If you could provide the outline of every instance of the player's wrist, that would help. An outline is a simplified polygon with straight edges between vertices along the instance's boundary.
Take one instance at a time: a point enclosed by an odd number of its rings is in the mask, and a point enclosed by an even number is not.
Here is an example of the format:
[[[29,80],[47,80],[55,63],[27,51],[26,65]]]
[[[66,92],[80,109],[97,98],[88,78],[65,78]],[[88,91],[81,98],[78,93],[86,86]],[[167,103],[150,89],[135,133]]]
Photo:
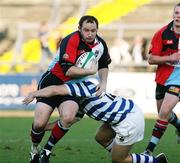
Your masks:
[[[171,55],[168,56],[168,61],[170,61],[171,62],[173,58],[173,56]]]
[[[32,98],[37,98],[38,96],[39,95],[35,92],[32,92],[31,94]]]

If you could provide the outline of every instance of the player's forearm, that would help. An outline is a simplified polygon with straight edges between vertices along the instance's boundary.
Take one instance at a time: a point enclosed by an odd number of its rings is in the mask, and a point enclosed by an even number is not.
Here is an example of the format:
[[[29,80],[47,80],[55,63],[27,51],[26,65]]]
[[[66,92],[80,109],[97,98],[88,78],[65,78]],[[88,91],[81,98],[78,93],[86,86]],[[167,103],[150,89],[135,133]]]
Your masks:
[[[163,64],[172,60],[169,59],[171,59],[170,56],[157,56],[150,54],[149,58],[148,59],[148,63],[152,65],[155,64]]]
[[[99,69],[98,73],[100,78],[100,84],[103,85],[103,86],[106,90],[107,81],[108,75],[108,70],[109,72],[108,68],[101,68],[103,69]]]
[[[49,97],[57,95],[67,95],[68,93],[68,91],[65,85],[61,85],[59,86],[50,86],[34,92],[29,93],[27,97],[25,97],[25,98],[22,102],[27,105],[32,102],[35,98],[42,97],[48,98]]]
[[[67,86],[61,85],[57,86],[50,86],[34,92],[33,91],[33,95],[35,98],[40,97],[44,97],[46,98],[58,95],[68,95],[68,91],[66,87]]]
[[[75,66],[71,66],[73,67],[70,67],[66,73],[66,77],[67,76],[75,78],[81,77],[85,76],[92,75],[95,73],[92,69],[88,69],[80,68]]]

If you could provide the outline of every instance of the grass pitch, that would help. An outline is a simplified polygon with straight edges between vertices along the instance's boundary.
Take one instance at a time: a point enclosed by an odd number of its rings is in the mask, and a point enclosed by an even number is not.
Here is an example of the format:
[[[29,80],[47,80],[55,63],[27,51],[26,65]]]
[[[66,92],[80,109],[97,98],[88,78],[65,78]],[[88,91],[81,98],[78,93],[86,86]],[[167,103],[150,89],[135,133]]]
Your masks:
[[[55,147],[53,151],[53,155],[51,158],[51,163],[60,163],[58,162],[65,163],[110,163],[111,161],[110,157],[108,152],[95,142],[94,138],[95,132],[100,123],[88,118],[84,118],[84,119],[74,125],[71,129],[62,140]],[[17,118],[13,117],[3,118],[1,116],[0,121],[0,163],[27,163],[29,158],[29,151],[31,143],[30,140],[30,132],[31,128],[32,118]],[[175,130],[170,124],[164,136],[156,149],[154,153],[155,155],[163,151],[167,156],[170,163],[180,163],[180,159],[179,155],[180,143],[179,146],[176,142]],[[146,146],[151,135],[152,129],[154,125],[154,120],[146,120],[145,137],[143,141],[135,145],[132,151],[133,152],[141,153]],[[50,132],[46,132],[46,134],[42,141],[42,145],[44,145],[46,140],[49,136]]]

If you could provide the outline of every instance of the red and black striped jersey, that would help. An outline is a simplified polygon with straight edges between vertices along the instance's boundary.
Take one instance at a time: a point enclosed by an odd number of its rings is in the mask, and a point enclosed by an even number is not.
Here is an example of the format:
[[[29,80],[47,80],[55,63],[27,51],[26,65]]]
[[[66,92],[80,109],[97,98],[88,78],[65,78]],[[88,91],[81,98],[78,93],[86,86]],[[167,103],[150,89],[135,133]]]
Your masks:
[[[105,68],[110,64],[111,60],[110,56],[109,55],[108,48],[105,42],[102,38],[97,35],[93,43],[94,44],[87,44],[87,43],[83,41],[81,34],[79,31],[76,31],[74,32],[62,39],[61,43],[60,43],[58,51],[55,57],[49,67],[48,70],[49,71],[55,75],[61,80],[63,81],[67,81],[71,79],[70,77],[65,76],[66,71],[72,66],[75,65],[76,62],[79,56],[86,52],[93,52],[95,55],[97,59],[98,63],[98,69]]]
[[[167,25],[163,27],[158,31],[155,34],[152,39],[151,44],[150,50],[149,53],[153,54],[151,55],[162,56],[167,56],[172,54],[173,53],[178,51],[178,46],[179,38],[180,36],[179,36],[174,32],[173,27],[173,22],[172,22]],[[159,64],[157,68],[155,81],[160,84],[163,85],[164,85],[166,81],[169,77],[173,71],[174,70],[174,66],[163,63],[165,64]]]

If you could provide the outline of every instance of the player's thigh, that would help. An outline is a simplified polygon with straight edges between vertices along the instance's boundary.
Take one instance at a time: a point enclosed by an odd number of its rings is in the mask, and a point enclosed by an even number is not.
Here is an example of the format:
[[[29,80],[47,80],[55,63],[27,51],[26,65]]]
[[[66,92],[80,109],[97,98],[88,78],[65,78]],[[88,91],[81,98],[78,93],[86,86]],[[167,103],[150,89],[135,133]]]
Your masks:
[[[156,104],[158,113],[159,113],[163,100],[164,99],[156,99]]]
[[[76,113],[78,112],[79,106],[77,102],[72,100],[69,100],[62,102],[58,108],[59,113],[62,119],[70,119],[74,120]]]
[[[114,131],[109,124],[105,123],[104,123],[97,129],[95,137],[96,141],[97,141],[102,144],[108,143],[115,137],[115,133]]]
[[[118,162],[128,163],[132,162],[131,156],[129,155],[130,151],[131,150],[133,145],[119,145],[115,143],[114,142],[113,147],[111,153],[112,157],[112,161],[115,162],[120,163]]]
[[[38,102],[36,106],[34,116],[34,120],[33,125],[38,128],[41,127],[43,128],[43,126],[44,128],[49,119],[51,114],[53,111],[52,107],[44,103],[40,102]]]
[[[167,90],[167,87],[163,85],[159,84],[157,84],[156,87],[155,94],[156,100],[157,110],[159,114],[159,111],[161,107],[165,94]]]
[[[164,98],[163,102],[161,106],[160,112],[159,114],[160,118],[168,118],[168,116],[172,111],[173,109],[179,101],[179,97],[178,97],[175,95],[168,93],[167,92]]]

